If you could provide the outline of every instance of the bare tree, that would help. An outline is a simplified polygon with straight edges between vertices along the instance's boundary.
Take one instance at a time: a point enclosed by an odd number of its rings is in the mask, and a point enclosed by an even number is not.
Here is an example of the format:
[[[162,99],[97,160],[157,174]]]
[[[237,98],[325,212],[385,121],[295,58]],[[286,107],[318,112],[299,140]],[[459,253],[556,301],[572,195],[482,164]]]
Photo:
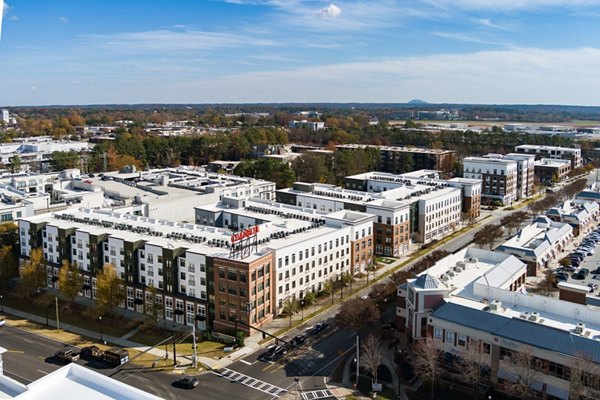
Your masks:
[[[369,322],[377,320],[380,316],[380,312],[375,303],[372,299],[352,298],[342,303],[342,304],[335,318],[336,323],[339,326],[351,326],[357,333]]]
[[[480,247],[489,246],[490,250],[491,250],[496,242],[503,237],[503,230],[502,225],[498,224],[490,224],[492,225],[487,225],[473,235],[473,242]]]
[[[283,303],[283,311],[289,318],[289,325],[291,328],[292,322],[292,318],[293,314],[297,311],[299,307],[298,308],[299,305],[295,298],[291,297],[288,297]]]
[[[461,352],[459,354],[461,366],[460,371],[462,380],[472,384],[473,398],[476,398],[476,390],[477,386],[481,381],[483,373],[487,366],[486,361],[487,356],[481,350],[482,342],[478,340],[471,339],[467,347]]]
[[[570,394],[572,398],[584,400],[591,400],[600,398],[600,365],[592,361],[590,356],[586,354],[582,354],[575,357],[570,364],[571,374],[570,373],[571,387]]]
[[[440,372],[440,359],[438,350],[436,348],[434,339],[430,337],[418,340],[413,348],[415,357],[415,366],[422,376],[428,379],[431,383],[431,398],[435,399],[435,388]]]
[[[382,358],[379,347],[380,347],[380,342],[373,334],[369,334],[363,342],[361,346],[361,364],[369,373],[373,379],[373,383],[378,383],[378,377],[377,373],[379,365],[382,363]]]
[[[523,399],[528,398],[533,394],[533,385],[534,381],[539,381],[542,374],[541,370],[542,368],[541,361],[533,356],[533,348],[529,346],[523,346],[520,351],[512,351],[508,360],[509,370],[513,375],[513,379],[509,379],[505,385],[506,390],[513,395]]]

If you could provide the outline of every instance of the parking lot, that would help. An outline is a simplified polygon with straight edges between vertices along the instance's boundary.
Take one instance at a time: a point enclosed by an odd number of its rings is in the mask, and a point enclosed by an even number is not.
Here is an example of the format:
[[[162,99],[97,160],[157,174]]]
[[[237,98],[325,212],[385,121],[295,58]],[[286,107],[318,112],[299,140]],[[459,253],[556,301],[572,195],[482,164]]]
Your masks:
[[[577,266],[576,261],[574,267],[564,269],[559,266],[554,271],[558,281],[565,281],[572,284],[576,284],[585,287],[591,286],[590,291],[600,296],[598,288],[600,287],[600,240],[591,246],[594,254],[585,256]],[[593,231],[575,238],[574,243],[568,247],[568,251],[564,252],[559,258],[568,257],[574,252],[581,243],[593,233]],[[585,269],[590,273],[585,274]]]

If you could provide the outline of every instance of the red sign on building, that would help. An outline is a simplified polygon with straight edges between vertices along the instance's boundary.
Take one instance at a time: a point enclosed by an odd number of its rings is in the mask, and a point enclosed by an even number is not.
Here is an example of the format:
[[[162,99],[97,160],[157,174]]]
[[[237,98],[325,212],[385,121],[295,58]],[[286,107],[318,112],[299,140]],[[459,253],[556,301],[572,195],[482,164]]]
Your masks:
[[[232,244],[234,244],[242,240],[250,237],[257,234],[259,231],[259,226],[254,226],[239,232],[232,235],[230,239]]]

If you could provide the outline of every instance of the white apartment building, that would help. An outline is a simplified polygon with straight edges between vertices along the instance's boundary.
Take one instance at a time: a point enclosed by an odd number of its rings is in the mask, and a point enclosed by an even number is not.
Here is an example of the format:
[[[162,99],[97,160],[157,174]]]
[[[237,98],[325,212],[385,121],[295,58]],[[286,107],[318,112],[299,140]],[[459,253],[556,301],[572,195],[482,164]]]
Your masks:
[[[499,158],[473,157],[467,157],[463,158],[464,168],[463,176],[466,178],[482,180],[482,198],[486,198],[492,201],[497,200],[506,205],[512,204],[517,198],[518,163],[514,160]]]
[[[417,237],[417,241],[426,243],[435,239],[439,240],[452,233],[459,228],[461,219],[462,201],[461,190],[458,188],[452,188],[448,187],[437,191],[419,196],[418,201],[418,216],[420,229]]]
[[[571,161],[571,168],[574,169],[581,167],[583,164],[582,154],[580,148],[570,148],[555,146],[533,145],[529,145],[520,145],[515,147],[515,151],[518,153],[533,154],[536,156],[536,161],[542,158],[561,159],[567,159]]]
[[[535,168],[535,155],[530,154],[510,153],[503,156],[506,159],[517,161],[517,167],[518,171],[517,176],[517,199],[520,200],[533,196],[533,191]]]
[[[5,109],[2,109],[1,112],[1,121],[5,123],[5,124],[9,124],[10,120],[10,117],[9,110]]]

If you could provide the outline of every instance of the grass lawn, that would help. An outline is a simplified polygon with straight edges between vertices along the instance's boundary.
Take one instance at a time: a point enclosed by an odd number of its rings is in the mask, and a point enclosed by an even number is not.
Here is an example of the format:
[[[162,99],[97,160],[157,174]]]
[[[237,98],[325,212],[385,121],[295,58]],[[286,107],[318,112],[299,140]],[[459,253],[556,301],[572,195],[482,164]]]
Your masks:
[[[389,264],[390,264],[397,260],[396,259],[391,257],[376,257],[376,262],[380,263]]]
[[[161,342],[173,334],[171,331],[159,329],[148,329],[150,330],[140,331],[128,340],[149,346],[153,346]],[[203,357],[215,358],[220,358],[225,355],[224,350],[225,345],[221,343],[209,341],[199,341],[197,344],[197,355]],[[177,354],[188,355],[193,354],[193,341],[191,337],[188,337],[185,341],[176,345]],[[170,353],[172,350],[172,343],[169,343],[168,348]],[[164,344],[159,347],[164,348]]]
[[[53,303],[46,307],[37,303],[33,300],[25,300],[14,298],[10,296],[4,296],[3,301],[3,305],[25,312],[43,317],[47,316],[50,321],[56,321],[56,309]],[[66,311],[61,307],[59,310],[59,322],[90,330],[96,332],[100,332],[100,326],[97,320],[93,320],[89,315],[83,315],[77,311]],[[134,328],[140,322],[124,320],[120,320],[114,324],[107,323],[107,319],[103,325],[103,335],[119,337],[122,336]],[[61,304],[61,300],[59,300],[59,307]]]

